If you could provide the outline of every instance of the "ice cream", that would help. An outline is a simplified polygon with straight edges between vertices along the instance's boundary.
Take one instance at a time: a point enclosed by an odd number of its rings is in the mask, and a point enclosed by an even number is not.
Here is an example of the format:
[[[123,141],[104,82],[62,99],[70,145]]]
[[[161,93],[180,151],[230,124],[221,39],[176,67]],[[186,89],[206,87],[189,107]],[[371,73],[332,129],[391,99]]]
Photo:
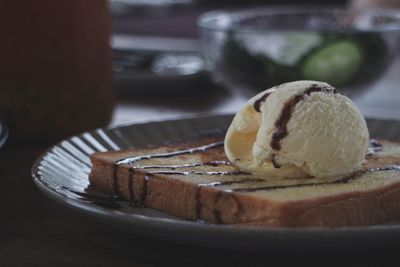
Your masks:
[[[243,171],[262,176],[266,178],[271,177],[296,178],[301,177],[324,177],[343,176],[351,172],[363,163],[368,149],[369,135],[365,120],[360,112],[351,100],[326,83],[314,81],[297,81],[280,85],[267,90],[251,98],[241,110],[235,116],[227,132],[225,139],[225,152],[229,160]]]

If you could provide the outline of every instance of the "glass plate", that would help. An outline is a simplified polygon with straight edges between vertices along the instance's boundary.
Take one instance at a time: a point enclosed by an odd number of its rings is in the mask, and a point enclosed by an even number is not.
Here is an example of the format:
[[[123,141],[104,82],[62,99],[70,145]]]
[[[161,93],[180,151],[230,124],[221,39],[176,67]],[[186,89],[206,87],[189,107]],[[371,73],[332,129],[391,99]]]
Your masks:
[[[127,125],[113,128],[104,128],[72,137],[61,142],[47,150],[42,156],[37,159],[32,169],[33,181],[41,191],[51,198],[64,205],[93,216],[105,223],[109,223],[116,227],[123,227],[138,234],[155,238],[218,248],[252,250],[262,251],[271,250],[343,250],[380,248],[389,247],[400,244],[400,225],[395,222],[367,227],[354,227],[330,229],[326,228],[303,228],[299,229],[283,228],[265,228],[243,227],[224,225],[213,225],[200,222],[194,222],[183,220],[149,208],[132,208],[126,201],[100,201],[95,197],[88,197],[85,190],[89,184],[88,176],[91,167],[89,157],[92,152],[124,149],[176,139],[206,130],[228,127],[232,118],[231,114],[205,117]],[[400,121],[367,120],[372,137],[398,139],[400,131]],[[101,192],[91,191],[89,194],[101,196]]]

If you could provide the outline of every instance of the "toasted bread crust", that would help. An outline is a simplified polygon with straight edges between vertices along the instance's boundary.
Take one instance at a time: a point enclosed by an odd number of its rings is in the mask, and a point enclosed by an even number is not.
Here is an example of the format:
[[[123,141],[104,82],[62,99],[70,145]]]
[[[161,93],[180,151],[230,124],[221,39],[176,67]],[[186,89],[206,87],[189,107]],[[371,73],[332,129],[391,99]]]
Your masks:
[[[96,153],[91,156],[93,167],[90,176],[90,183],[100,191],[112,194],[118,194],[121,198],[129,200],[134,196],[142,200],[145,206],[165,212],[175,216],[191,220],[202,220],[212,223],[218,223],[270,227],[335,227],[365,225],[380,223],[400,217],[400,209],[398,205],[400,201],[400,179],[387,185],[379,185],[369,190],[351,190],[324,196],[285,201],[267,198],[252,194],[235,192],[227,192],[218,188],[210,187],[201,187],[192,181],[188,181],[161,174],[150,174],[144,169],[136,169],[130,174],[129,165],[114,166],[114,162],[129,155],[143,155],[158,153],[159,150],[167,151],[190,148],[221,140],[223,135],[217,134],[204,136],[180,143],[169,144],[151,148],[146,148],[127,151]],[[366,163],[372,166],[382,166],[388,163],[400,163],[400,158],[375,158]],[[206,151],[202,157],[215,159],[216,158],[225,159],[222,148],[214,151]]]

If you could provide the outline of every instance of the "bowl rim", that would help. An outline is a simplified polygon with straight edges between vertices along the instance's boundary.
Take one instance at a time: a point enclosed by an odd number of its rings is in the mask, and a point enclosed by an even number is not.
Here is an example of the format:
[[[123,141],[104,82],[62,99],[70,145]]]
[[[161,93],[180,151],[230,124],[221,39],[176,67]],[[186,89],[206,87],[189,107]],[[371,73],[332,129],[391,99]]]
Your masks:
[[[198,19],[197,22],[198,27],[202,30],[221,31],[232,31],[244,33],[282,32],[336,32],[351,33],[374,32],[379,32],[400,31],[400,9],[377,8],[358,10],[347,10],[342,7],[328,5],[324,6],[306,5],[294,5],[262,6],[258,6],[247,8],[227,8],[214,10],[203,13]],[[327,13],[340,14],[351,13],[364,15],[383,16],[388,16],[399,19],[398,21],[368,28],[363,28],[321,29],[270,29],[252,28],[238,24],[245,19],[257,16],[285,15],[304,14],[310,14],[312,13]],[[218,25],[214,22],[218,20],[226,20],[225,25]]]

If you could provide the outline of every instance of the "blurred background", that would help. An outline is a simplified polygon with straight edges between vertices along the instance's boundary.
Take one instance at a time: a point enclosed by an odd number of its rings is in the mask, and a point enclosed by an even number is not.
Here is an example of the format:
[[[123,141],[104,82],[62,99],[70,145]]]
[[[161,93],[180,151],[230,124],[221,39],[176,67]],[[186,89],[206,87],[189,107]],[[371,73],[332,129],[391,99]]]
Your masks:
[[[272,12],[278,4],[281,12],[295,12],[299,10],[306,10],[310,6],[328,10],[337,9],[358,12],[382,8],[394,10],[399,6],[399,1],[238,1],[145,1],[111,0],[111,5],[114,57],[113,66],[116,76],[116,88],[119,98],[124,101],[135,102],[135,106],[142,106],[140,110],[143,118],[159,119],[160,114],[164,117],[174,117],[183,113],[188,114],[201,112],[234,113],[247,98],[271,86],[287,81],[301,79],[313,79],[327,81],[344,90],[347,95],[354,99],[366,116],[400,118],[399,104],[400,94],[397,88],[397,74],[400,70],[399,64],[393,64],[400,49],[398,42],[399,31],[381,35],[375,32],[359,34],[353,44],[364,46],[365,54],[360,56],[362,63],[348,62],[349,66],[337,66],[342,72],[336,70],[334,66],[327,66],[330,77],[314,75],[303,76],[294,74],[292,69],[274,65],[271,70],[260,71],[262,63],[254,61],[259,55],[250,50],[282,50],[283,54],[294,54],[300,58],[312,54],[334,42],[329,39],[345,40],[354,36],[354,32],[343,34],[307,34],[312,30],[309,25],[297,30],[306,31],[304,36],[291,36],[284,42],[281,38],[263,33],[248,34],[241,37],[250,43],[242,50],[238,43],[229,42],[228,37],[221,41],[221,33],[217,30],[211,34],[209,29],[217,24],[202,28],[198,26],[200,16],[210,10],[230,10],[237,11],[267,6],[265,13]],[[132,120],[128,112],[124,113],[124,105],[120,105],[112,123]],[[278,29],[284,22],[282,17],[279,21],[261,26],[262,31]],[[346,76],[345,73],[351,76],[359,76],[352,81],[332,82],[340,76]],[[357,73],[359,67],[351,64],[365,64],[368,68],[364,74]],[[217,63],[207,62],[203,52],[208,52]],[[326,29],[325,20],[313,22],[321,25],[321,33]],[[235,35],[234,30],[225,28],[227,34]],[[311,45],[314,39],[328,39]],[[135,65],[136,56],[143,60]],[[149,103],[153,103],[158,107],[153,110]],[[377,58],[366,63],[365,58]],[[206,50],[225,49],[226,52]],[[289,22],[286,29],[293,29]],[[169,106],[170,101],[177,105]],[[380,41],[389,43],[379,45]],[[193,103],[192,98],[198,100]],[[338,29],[329,29],[333,32]],[[164,113],[164,108],[169,111]]]
[[[107,0],[70,1],[66,4],[55,4],[48,0],[41,0],[33,4],[2,1],[1,15],[5,21],[0,28],[5,39],[1,48],[0,84],[4,93],[0,100],[0,119],[3,124],[3,133],[7,126],[15,138],[44,138],[57,139],[101,126],[211,114],[234,113],[251,96],[274,85],[292,80],[309,79],[329,81],[354,100],[367,117],[400,119],[400,92],[398,88],[400,68],[399,57],[400,20],[397,11],[399,1],[376,0],[330,1],[219,1],[185,0]]]

